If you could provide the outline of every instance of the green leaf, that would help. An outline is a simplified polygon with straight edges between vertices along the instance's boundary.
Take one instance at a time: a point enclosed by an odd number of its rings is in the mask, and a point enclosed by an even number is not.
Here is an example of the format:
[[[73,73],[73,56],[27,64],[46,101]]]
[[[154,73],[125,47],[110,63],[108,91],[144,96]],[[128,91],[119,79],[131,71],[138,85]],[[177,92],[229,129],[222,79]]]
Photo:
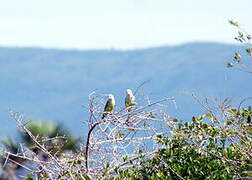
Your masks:
[[[226,67],[230,68],[235,66],[231,63],[229,61],[227,64],[226,62]]]
[[[252,47],[249,47],[245,48],[245,49],[249,56],[251,56],[252,54]]]
[[[239,27],[239,23],[238,22],[233,20],[229,20],[229,23],[234,26]]]

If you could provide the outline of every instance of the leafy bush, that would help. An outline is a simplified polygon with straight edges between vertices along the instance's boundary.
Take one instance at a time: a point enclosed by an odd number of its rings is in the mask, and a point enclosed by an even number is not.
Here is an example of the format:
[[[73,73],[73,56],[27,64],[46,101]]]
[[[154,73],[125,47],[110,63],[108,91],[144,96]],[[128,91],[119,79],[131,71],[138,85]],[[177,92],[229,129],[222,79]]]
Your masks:
[[[159,136],[158,143],[162,144],[163,148],[159,148],[155,155],[149,158],[142,157],[140,161],[132,164],[132,166],[128,169],[117,170],[118,177],[114,177],[114,179],[128,178],[135,179],[232,179],[244,177],[252,177],[252,157],[251,153],[252,147],[252,138],[250,130],[250,125],[247,121],[251,115],[252,112],[250,108],[249,108],[238,111],[237,109],[226,109],[227,120],[222,123],[215,119],[215,121],[211,114],[205,114],[197,118],[193,117],[191,122],[178,122],[177,127],[171,132],[172,136],[168,137]]]

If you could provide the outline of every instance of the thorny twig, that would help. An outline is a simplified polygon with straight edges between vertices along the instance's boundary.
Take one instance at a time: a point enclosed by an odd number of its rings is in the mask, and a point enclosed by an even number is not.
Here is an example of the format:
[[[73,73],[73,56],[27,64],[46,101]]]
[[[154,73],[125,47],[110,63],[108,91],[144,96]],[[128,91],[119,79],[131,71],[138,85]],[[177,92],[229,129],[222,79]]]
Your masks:
[[[149,118],[150,112],[155,111],[148,108],[155,108],[155,106],[168,101],[174,101],[174,98],[165,98],[158,101],[147,104],[138,108],[133,109],[132,111],[120,110],[109,115],[103,120],[97,119],[95,114],[101,114],[95,109],[90,109],[89,112],[96,112],[92,115],[96,119],[89,119],[88,122],[90,128],[87,135],[87,139],[85,149],[85,163],[86,171],[94,176],[94,172],[92,169],[96,168],[109,162],[112,167],[113,167],[122,161],[122,157],[132,154],[131,152],[140,147],[145,146],[148,144],[146,140],[150,141],[151,140],[153,144],[157,138],[155,136],[158,131],[154,128],[158,124],[167,123],[172,120],[166,120],[168,118],[160,117]],[[89,98],[91,100],[90,104],[93,104],[95,99]],[[128,120],[130,114],[130,118],[128,122]],[[151,123],[152,120],[155,123]],[[126,137],[130,135],[127,139]],[[149,151],[148,153],[153,151]],[[135,147],[132,149],[130,148]]]
[[[89,129],[87,133],[84,151],[71,156],[67,154],[61,157],[57,157],[56,153],[50,152],[44,144],[46,140],[57,140],[58,136],[50,138],[35,136],[26,128],[26,125],[23,121],[23,115],[12,111],[10,111],[11,116],[15,119],[18,125],[32,140],[37,148],[47,156],[49,157],[41,160],[38,155],[35,154],[31,151],[27,157],[26,152],[23,150],[17,154],[5,151],[6,155],[23,159],[38,164],[39,169],[32,171],[33,168],[27,167],[26,169],[33,172],[33,174],[48,173],[48,178],[52,179],[66,176],[73,179],[73,174],[78,174],[81,176],[86,174],[95,179],[101,177],[105,170],[103,165],[109,163],[111,169],[114,167],[127,165],[123,161],[123,157],[137,158],[135,153],[137,149],[141,149],[142,152],[148,154],[153,154],[159,145],[154,142],[157,140],[156,133],[168,133],[164,127],[170,127],[163,124],[171,124],[173,122],[165,112],[164,107],[162,103],[174,101],[174,98],[165,98],[155,102],[149,102],[141,106],[136,106],[130,111],[128,111],[124,108],[110,114],[104,119],[100,119],[100,115],[103,109],[100,96],[92,92],[89,97],[89,104],[88,108],[89,116],[87,123]],[[136,91],[147,82],[147,81],[138,87]]]

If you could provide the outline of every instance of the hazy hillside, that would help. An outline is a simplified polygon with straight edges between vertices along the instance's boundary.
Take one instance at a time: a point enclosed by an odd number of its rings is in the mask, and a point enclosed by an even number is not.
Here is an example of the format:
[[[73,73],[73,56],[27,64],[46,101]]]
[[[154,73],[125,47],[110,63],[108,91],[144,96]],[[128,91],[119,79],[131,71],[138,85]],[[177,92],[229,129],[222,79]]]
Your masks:
[[[8,109],[10,108],[16,111],[23,112],[31,119],[55,120],[63,123],[77,134],[84,135],[85,129],[81,121],[85,121],[85,110],[80,106],[87,103],[87,95],[95,89],[100,93],[114,93],[119,104],[123,98],[125,89],[130,88],[134,89],[141,83],[146,80],[151,80],[143,89],[140,93],[146,93],[152,99],[163,97],[169,97],[173,96],[177,98],[178,109],[176,110],[172,105],[168,110],[173,116],[177,116],[183,118],[189,118],[194,113],[199,113],[198,107],[190,96],[182,93],[184,91],[193,91],[200,94],[218,98],[231,97],[235,100],[239,100],[245,97],[251,96],[251,84],[252,76],[247,74],[225,68],[224,63],[232,58],[233,52],[240,49],[238,46],[212,43],[191,43],[186,45],[167,47],[160,47],[147,49],[126,51],[108,50],[76,51],[78,50],[57,50],[33,48],[0,48],[0,118],[1,124],[0,131],[0,135],[9,134],[16,128],[15,122],[8,115]]]

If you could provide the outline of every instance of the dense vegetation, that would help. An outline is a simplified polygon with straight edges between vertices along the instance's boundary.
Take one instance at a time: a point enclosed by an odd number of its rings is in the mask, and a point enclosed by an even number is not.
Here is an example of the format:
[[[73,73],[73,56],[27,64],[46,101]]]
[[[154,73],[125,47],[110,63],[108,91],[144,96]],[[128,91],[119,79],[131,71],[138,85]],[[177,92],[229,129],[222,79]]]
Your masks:
[[[227,117],[224,122],[220,122],[210,114],[205,114],[199,117],[193,117],[192,121],[184,123],[180,122],[177,124],[177,128],[172,132],[172,137],[167,137],[159,136],[158,143],[162,143],[163,147],[158,149],[154,156],[147,158],[141,158],[140,162],[134,163],[132,161],[132,168],[117,171],[119,175],[116,179],[130,178],[133,179],[234,179],[238,178],[252,177],[252,159],[251,155],[252,139],[252,128],[250,119],[252,114],[251,109],[245,109],[238,111],[235,109],[227,109],[226,113]],[[209,123],[209,117],[211,120]]]

